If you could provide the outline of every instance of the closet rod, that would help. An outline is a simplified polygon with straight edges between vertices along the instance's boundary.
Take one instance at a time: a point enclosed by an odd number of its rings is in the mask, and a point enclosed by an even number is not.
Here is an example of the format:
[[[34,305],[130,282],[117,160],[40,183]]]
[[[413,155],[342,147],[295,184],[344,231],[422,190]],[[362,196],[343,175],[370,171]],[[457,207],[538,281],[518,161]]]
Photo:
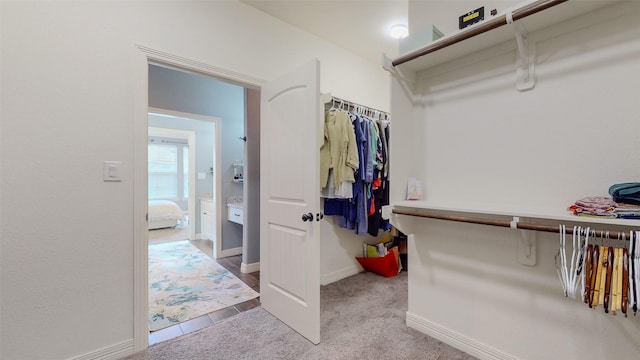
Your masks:
[[[406,215],[429,218],[452,221],[486,225],[504,227],[511,227],[511,222],[509,221],[474,218],[461,216],[444,215],[434,214],[428,214],[416,211],[400,209],[392,209],[392,214]],[[529,230],[554,233],[559,233],[559,228],[552,226],[517,222],[516,225],[517,229]],[[629,235],[628,233],[613,231],[609,231],[609,237],[612,239],[622,238],[623,233],[625,237]],[[573,234],[573,227],[565,229],[567,234]]]
[[[463,31],[448,38],[444,38],[440,41],[437,41],[425,47],[402,56],[392,61],[392,66],[397,66],[442,49],[497,28],[508,24],[506,15],[491,19],[481,23],[471,28],[467,31]],[[512,17],[514,21],[521,19],[565,2],[569,0],[548,0],[546,1],[539,1],[519,9],[513,10]]]
[[[367,110],[374,111],[379,113],[382,115],[388,116],[391,114],[390,113],[372,108],[367,106],[365,106],[349,101],[333,96],[331,96],[331,99],[327,102],[324,104],[328,104],[334,102],[338,105],[341,103],[343,103],[349,107],[358,107],[363,108]]]

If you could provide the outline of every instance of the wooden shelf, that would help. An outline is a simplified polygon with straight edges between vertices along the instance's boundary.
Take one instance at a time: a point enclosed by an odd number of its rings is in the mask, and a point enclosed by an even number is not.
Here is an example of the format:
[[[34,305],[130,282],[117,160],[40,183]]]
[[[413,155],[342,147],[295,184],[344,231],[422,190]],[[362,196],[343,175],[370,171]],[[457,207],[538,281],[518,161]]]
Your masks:
[[[447,35],[422,48],[400,56],[391,61],[391,65],[416,72],[424,70],[507,41],[516,39],[513,27],[505,24],[505,11],[493,17],[488,16],[485,20],[470,26],[458,32]],[[569,0],[518,20],[530,33],[610,5],[619,1],[591,1]],[[530,1],[530,2],[514,10],[525,9],[530,5],[542,1]]]
[[[564,209],[533,208],[529,207],[519,207],[515,205],[489,204],[469,204],[420,201],[401,201],[392,204],[386,211],[390,212],[393,209],[409,209],[414,210],[463,213],[486,215],[504,216],[559,221],[592,224],[601,224],[611,226],[616,226],[635,227],[640,229],[640,220],[582,217],[575,216]]]

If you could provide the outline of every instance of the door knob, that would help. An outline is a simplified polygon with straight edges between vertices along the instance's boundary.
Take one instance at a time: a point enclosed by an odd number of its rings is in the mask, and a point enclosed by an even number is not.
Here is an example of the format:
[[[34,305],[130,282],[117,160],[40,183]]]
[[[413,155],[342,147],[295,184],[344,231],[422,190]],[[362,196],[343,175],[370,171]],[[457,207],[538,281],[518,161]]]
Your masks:
[[[309,221],[313,221],[313,219],[314,217],[312,213],[307,213],[302,215],[302,221],[304,222]]]

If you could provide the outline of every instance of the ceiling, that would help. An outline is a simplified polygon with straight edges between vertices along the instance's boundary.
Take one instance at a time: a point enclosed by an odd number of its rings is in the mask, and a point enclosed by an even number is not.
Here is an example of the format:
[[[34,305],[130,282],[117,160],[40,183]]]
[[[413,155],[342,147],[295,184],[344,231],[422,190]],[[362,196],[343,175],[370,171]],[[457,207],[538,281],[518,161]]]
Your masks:
[[[340,1],[332,0],[240,0],[243,2],[274,17],[351,51],[377,64],[381,64],[383,52],[392,58],[398,56],[398,40],[389,37],[389,30],[392,25],[400,23],[406,25],[408,21],[408,0],[344,0]]]
[[[458,16],[482,6],[488,10],[496,8],[499,12],[524,0],[485,0],[481,2],[477,0],[240,0],[244,3],[305,31],[324,39],[363,57],[376,64],[382,64],[382,53],[393,59],[398,56],[399,41],[390,37],[389,33],[391,25],[400,24],[409,25],[410,29],[422,30],[426,26],[434,25],[445,35],[458,32]]]

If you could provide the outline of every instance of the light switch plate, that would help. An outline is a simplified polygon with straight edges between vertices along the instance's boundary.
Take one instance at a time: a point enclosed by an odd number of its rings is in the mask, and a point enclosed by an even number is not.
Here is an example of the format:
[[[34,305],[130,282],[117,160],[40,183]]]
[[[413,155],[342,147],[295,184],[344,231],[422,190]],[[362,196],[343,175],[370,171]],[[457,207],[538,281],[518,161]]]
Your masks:
[[[122,163],[119,161],[103,161],[103,180],[110,182],[122,182],[121,173],[121,167]]]

